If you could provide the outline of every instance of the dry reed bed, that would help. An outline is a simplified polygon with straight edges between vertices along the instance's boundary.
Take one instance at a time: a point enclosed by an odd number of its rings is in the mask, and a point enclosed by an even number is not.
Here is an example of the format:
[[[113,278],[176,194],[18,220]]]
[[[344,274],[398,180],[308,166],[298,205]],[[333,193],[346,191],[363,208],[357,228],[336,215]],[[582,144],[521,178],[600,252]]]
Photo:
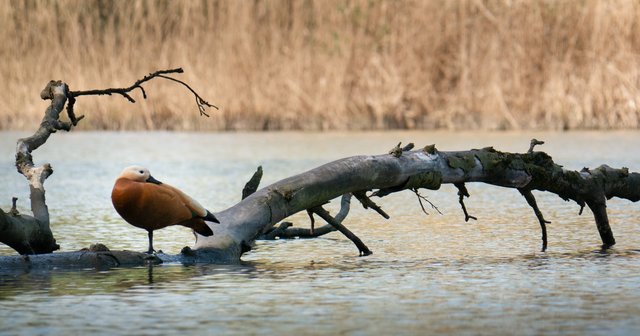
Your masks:
[[[133,106],[119,97],[97,97],[80,99],[76,110],[88,116],[81,129],[169,129],[192,130],[350,129],[421,128],[525,129],[638,128],[640,96],[640,2],[634,1],[360,1],[104,1],[65,0],[61,1],[0,1],[0,43],[2,90],[10,96],[0,101],[0,129],[34,129],[46,105],[37,95],[49,79],[63,79],[76,90],[128,85],[146,73],[162,68],[183,67],[187,72],[181,76],[211,102],[223,107],[208,119],[199,118],[192,95],[169,81],[155,81],[148,86],[149,99]]]

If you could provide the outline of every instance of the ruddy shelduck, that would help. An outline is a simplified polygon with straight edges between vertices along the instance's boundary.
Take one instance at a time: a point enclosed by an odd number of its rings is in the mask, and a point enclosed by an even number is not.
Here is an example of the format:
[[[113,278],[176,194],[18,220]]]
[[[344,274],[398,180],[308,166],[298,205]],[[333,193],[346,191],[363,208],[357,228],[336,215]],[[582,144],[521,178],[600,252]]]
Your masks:
[[[196,232],[204,236],[214,235],[211,229],[205,221],[220,223],[216,217],[196,201],[175,187],[161,182],[152,177],[148,169],[138,166],[131,166],[124,169],[115,182],[111,196],[114,207],[121,217],[130,224],[148,231],[149,246],[148,253],[153,253],[153,231],[172,225],[181,225],[191,228]]]

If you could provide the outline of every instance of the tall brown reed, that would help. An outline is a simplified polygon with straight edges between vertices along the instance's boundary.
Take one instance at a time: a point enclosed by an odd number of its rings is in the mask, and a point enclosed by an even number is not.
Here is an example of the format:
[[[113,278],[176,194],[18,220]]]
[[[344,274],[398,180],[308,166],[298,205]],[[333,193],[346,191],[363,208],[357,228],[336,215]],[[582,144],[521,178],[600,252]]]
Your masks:
[[[222,109],[207,119],[199,118],[192,95],[171,82],[156,81],[148,86],[149,99],[132,105],[119,97],[97,97],[80,99],[75,110],[88,116],[81,124],[82,129],[267,130],[276,129],[384,129],[388,128],[509,129],[639,128],[640,95],[640,2],[631,0],[537,1],[376,1],[312,1],[168,1],[164,0],[110,1],[61,0],[57,1],[0,1],[0,88],[9,98],[0,99],[0,129],[33,129],[47,104],[38,99],[39,90],[51,79],[63,79],[75,90],[128,85],[146,73],[162,68],[183,67],[186,73],[181,77]]]

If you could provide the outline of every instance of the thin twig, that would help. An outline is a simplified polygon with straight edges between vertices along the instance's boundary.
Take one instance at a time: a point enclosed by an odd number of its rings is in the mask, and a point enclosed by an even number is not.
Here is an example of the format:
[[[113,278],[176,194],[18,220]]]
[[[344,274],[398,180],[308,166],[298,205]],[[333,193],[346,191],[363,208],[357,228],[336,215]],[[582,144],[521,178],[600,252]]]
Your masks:
[[[203,116],[209,117],[209,115],[203,111],[205,111],[205,106],[208,107],[212,107],[216,109],[216,110],[220,110],[217,106],[211,104],[206,101],[199,95],[187,84],[182,81],[175,79],[174,78],[162,75],[157,76],[163,78],[177,82],[183,85],[187,88],[195,95],[196,103],[199,109],[200,113],[200,115],[205,115]]]
[[[429,215],[429,214],[424,207],[422,200],[423,200],[429,203],[432,207],[434,209],[441,215],[442,215],[442,212],[430,201],[425,197],[420,194],[419,193],[417,188],[412,188],[414,189],[411,189],[416,195],[418,197],[419,203],[423,212],[427,215]]]
[[[146,100],[146,93],[140,84],[142,84],[150,80],[163,74],[176,73],[182,73],[184,72],[182,68],[175,68],[177,69],[161,70],[157,71],[150,74],[137,81],[132,85],[126,88],[117,88],[99,89],[80,91],[70,91],[68,96],[76,97],[86,95],[105,95],[120,94],[128,100],[133,103],[136,101],[127,93],[132,91],[137,88],[141,90],[143,96]]]
[[[99,89],[80,91],[72,91],[68,92],[70,103],[68,107],[68,112],[72,122],[77,123],[83,116],[78,118],[72,117],[73,113],[73,104],[75,101],[75,97],[87,95],[106,95],[119,94],[132,103],[136,102],[129,93],[138,88],[142,93],[144,100],[147,96],[142,84],[156,77],[162,78],[180,83],[193,93],[201,116],[210,117],[205,111],[206,107],[212,107],[216,109],[220,109],[218,107],[207,102],[186,83],[177,79],[165,75],[167,74],[178,73],[182,73],[184,72],[182,68],[175,68],[177,69],[160,70],[149,74],[141,79],[136,81],[133,85],[125,88],[117,88]]]

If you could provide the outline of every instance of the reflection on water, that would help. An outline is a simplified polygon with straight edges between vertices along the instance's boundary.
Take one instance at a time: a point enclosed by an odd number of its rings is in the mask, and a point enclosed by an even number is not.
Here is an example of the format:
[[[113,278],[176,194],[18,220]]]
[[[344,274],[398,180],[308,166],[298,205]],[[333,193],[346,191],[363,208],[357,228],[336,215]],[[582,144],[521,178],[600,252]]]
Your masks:
[[[609,204],[610,218],[618,243],[612,250],[600,251],[598,235],[589,212],[577,217],[578,206],[546,194],[535,194],[549,224],[549,251],[539,252],[541,242],[537,220],[517,191],[471,183],[467,208],[479,221],[465,223],[457,202],[456,189],[450,186],[423,192],[444,214],[423,215],[413,193],[391,195],[379,202],[392,217],[388,221],[355,205],[344,223],[364,240],[375,254],[357,258],[357,249],[337,232],[314,240],[263,241],[237,265],[165,265],[128,269],[65,271],[26,271],[0,270],[0,334],[228,334],[494,334],[637,334],[640,330],[640,214],[637,204],[613,199]],[[457,150],[489,146],[512,151],[525,151],[531,136],[548,141],[542,148],[571,170],[606,163],[640,172],[640,140],[635,132],[546,134],[465,134],[401,132],[350,134],[193,134],[151,133],[85,133],[57,134],[35,154],[36,162],[50,161],[56,171],[46,184],[54,231],[64,251],[75,250],[100,241],[114,249],[145,250],[147,233],[124,224],[109,204],[112,180],[124,166],[137,163],[149,166],[156,176],[185,190],[211,209],[224,209],[237,201],[242,187],[258,164],[265,168],[265,184],[341,157],[359,154],[384,153],[400,141],[421,145],[435,143],[441,150]],[[0,190],[0,207],[7,209],[12,195],[20,197],[21,211],[27,212],[28,193],[11,163],[16,133],[0,133],[0,182],[9,188]],[[187,229],[174,227],[157,231],[155,245],[169,253],[176,253],[194,239]],[[296,225],[309,225],[305,214],[291,218]],[[0,254],[14,253],[0,246]]]

